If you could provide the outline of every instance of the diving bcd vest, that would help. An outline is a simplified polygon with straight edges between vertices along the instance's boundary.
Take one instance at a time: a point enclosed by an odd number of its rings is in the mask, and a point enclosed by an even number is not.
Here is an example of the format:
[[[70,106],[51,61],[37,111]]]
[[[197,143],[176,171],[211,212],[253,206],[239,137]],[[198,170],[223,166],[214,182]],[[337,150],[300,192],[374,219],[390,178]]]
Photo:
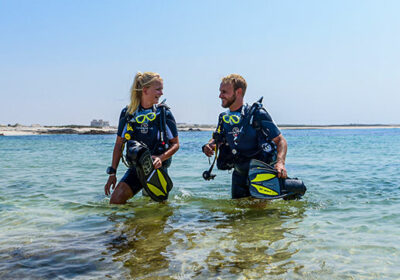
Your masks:
[[[132,114],[128,114],[128,111],[125,116],[127,121],[125,132],[123,135],[124,139],[124,143],[130,140],[134,140],[135,130],[140,129],[149,129],[148,126],[143,124],[147,117],[151,121],[155,121],[156,123],[155,127],[158,129],[157,134],[153,136],[158,138],[153,148],[150,151],[152,155],[160,155],[164,153],[169,147],[167,130],[166,117],[166,110],[170,108],[165,104],[165,100],[164,100],[157,105],[153,105],[152,112],[150,112],[146,115],[144,115],[142,119],[138,120],[138,109]],[[163,167],[167,168],[171,165],[172,159],[171,157],[163,162]],[[151,120],[152,116],[146,116],[153,113],[155,118]],[[122,157],[124,164],[128,166],[124,157]]]
[[[229,145],[226,140],[225,135],[222,131],[223,128],[221,120],[224,116],[224,112],[220,116],[220,120],[218,125],[220,128],[221,139],[219,147],[220,149],[217,164],[218,169],[227,170],[233,168],[234,164],[251,160],[252,159],[257,159],[265,162],[271,164],[276,160],[276,144],[271,140],[269,140],[269,131],[261,126],[261,122],[257,119],[256,114],[259,110],[265,110],[262,106],[262,98],[261,98],[250,107],[246,104],[241,113],[243,120],[238,135],[233,140],[233,146]],[[250,154],[241,153],[237,148],[243,136],[246,132],[249,126],[253,127],[256,131],[257,139],[257,150]]]

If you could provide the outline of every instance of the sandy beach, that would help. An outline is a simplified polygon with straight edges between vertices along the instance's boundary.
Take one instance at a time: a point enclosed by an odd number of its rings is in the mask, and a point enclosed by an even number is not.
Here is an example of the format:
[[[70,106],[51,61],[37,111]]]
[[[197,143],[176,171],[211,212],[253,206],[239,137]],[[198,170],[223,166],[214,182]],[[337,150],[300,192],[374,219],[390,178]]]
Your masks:
[[[72,125],[68,126],[46,126],[34,125],[30,126],[20,125],[15,125],[11,126],[0,126],[0,136],[38,135],[61,134],[112,134],[116,133],[116,127],[106,127],[102,128],[86,126],[76,126]]]
[[[49,126],[33,125],[29,126],[16,124],[17,125],[0,125],[0,136],[38,135],[63,134],[93,134],[91,135],[100,134],[115,134],[117,131],[117,127],[112,126],[99,128],[97,127],[73,125],[59,126]],[[393,128],[400,128],[400,125],[386,125],[382,124],[372,125],[356,125],[350,124],[352,125],[279,125],[280,129],[322,129],[370,129]],[[178,130],[183,132],[188,131],[213,131],[216,127],[213,125],[185,124],[177,124]]]

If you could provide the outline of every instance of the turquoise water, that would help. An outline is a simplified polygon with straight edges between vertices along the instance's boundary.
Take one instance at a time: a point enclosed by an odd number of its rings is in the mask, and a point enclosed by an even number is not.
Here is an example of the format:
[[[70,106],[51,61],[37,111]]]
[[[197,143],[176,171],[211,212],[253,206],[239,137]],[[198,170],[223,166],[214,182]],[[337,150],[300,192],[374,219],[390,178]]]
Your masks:
[[[196,132],[180,133],[181,147],[174,159],[169,172],[175,184],[168,203],[160,204],[138,195],[123,206],[110,206],[103,190],[106,180],[105,169],[110,163],[115,136],[84,135],[67,135],[0,137],[0,279],[106,279],[360,279],[400,279],[400,246],[400,129],[365,130],[283,130],[289,144],[287,163],[288,175],[305,180],[308,191],[301,201],[277,201],[267,202],[248,199],[230,200],[230,176],[228,172],[216,171],[217,176],[214,181],[206,182],[200,176],[208,166],[208,160],[200,152],[201,145],[208,140],[211,132]],[[120,178],[125,168],[121,167],[118,172]]]

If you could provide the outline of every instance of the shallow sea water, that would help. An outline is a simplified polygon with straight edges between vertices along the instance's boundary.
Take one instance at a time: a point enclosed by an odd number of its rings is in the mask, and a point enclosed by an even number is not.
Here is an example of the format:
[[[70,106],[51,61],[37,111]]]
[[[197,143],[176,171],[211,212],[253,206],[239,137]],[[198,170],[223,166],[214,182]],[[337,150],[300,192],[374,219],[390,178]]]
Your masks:
[[[287,163],[289,176],[302,178],[309,189],[301,201],[263,201],[251,199],[230,200],[230,173],[216,170],[217,176],[214,181],[205,182],[200,175],[208,168],[208,160],[201,152],[201,146],[210,136],[210,132],[180,132],[181,148],[176,155],[169,171],[175,185],[167,203],[155,203],[139,194],[123,206],[110,206],[103,190],[107,177],[105,170],[110,163],[115,136],[84,135],[64,135],[0,137],[0,279],[400,279],[400,246],[400,129],[359,130],[283,130],[289,144]],[[118,173],[120,179],[126,167],[120,166]]]

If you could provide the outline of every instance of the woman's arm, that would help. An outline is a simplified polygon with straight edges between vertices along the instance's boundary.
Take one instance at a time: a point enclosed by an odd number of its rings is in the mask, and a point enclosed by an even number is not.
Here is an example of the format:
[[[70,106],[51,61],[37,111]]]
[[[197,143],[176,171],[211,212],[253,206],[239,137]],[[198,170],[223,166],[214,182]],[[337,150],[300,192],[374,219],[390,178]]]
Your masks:
[[[122,152],[124,138],[117,136],[116,142],[114,148],[112,158],[112,167],[116,170],[117,170],[122,154],[123,150]]]
[[[153,158],[153,164],[154,168],[158,169],[159,168],[162,166],[162,162],[170,158],[171,157],[178,151],[179,147],[179,137],[177,136],[169,140],[170,147],[162,154],[157,156],[152,156]]]
[[[112,163],[111,167],[117,170],[122,154],[123,142],[123,138],[119,136],[117,136],[116,143],[115,142],[112,158]],[[114,190],[117,181],[116,174],[110,174],[107,182],[104,187],[105,193],[106,195],[110,195],[110,187]]]

